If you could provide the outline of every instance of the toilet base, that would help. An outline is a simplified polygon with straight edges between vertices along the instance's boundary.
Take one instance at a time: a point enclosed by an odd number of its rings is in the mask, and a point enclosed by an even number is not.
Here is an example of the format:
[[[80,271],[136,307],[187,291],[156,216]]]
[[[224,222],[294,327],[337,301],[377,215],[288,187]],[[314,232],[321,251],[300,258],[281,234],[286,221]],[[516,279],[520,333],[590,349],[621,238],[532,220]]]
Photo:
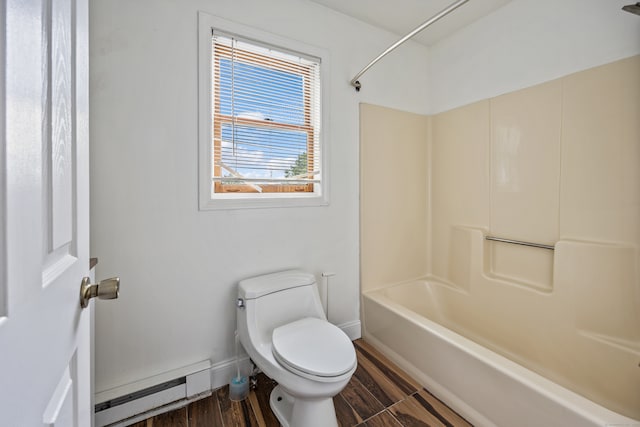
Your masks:
[[[295,398],[288,393],[279,385],[272,390],[270,397],[270,405],[280,424],[284,427],[337,427],[338,425],[332,397],[317,399],[311,399]]]

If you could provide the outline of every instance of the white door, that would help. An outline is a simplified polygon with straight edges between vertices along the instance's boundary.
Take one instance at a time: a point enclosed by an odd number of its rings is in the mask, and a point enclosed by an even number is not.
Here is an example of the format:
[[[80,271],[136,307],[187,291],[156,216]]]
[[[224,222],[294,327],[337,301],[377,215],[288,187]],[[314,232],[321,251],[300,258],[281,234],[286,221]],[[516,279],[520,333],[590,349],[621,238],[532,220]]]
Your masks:
[[[79,302],[79,289],[82,278],[89,273],[88,96],[88,0],[1,0],[0,5],[0,95],[0,211],[0,426],[14,427],[49,426],[90,426],[92,421],[91,393],[89,308],[82,311]]]

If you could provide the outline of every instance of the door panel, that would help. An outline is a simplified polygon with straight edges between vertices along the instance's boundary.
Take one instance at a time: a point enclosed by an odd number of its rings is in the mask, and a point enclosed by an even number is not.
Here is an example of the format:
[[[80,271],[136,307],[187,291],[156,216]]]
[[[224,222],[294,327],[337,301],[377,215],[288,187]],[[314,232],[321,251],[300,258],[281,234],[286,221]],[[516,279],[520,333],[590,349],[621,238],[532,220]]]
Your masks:
[[[48,160],[50,173],[49,177],[51,189],[50,196],[50,219],[49,223],[52,248],[57,249],[69,244],[72,238],[73,222],[72,208],[73,204],[72,170],[73,166],[72,149],[73,138],[72,125],[72,108],[73,104],[72,95],[72,42],[71,38],[72,22],[72,5],[70,0],[56,0],[48,4],[51,9],[50,31],[49,68],[51,77],[50,100],[51,124],[49,141],[51,150]]]
[[[0,108],[2,140],[0,171],[5,180],[4,200],[0,199],[2,237],[0,266],[3,266],[4,312],[0,311],[0,426],[90,426],[92,422],[90,364],[90,318],[92,305],[83,311],[78,303],[81,279],[89,274],[88,235],[89,188],[88,183],[88,38],[88,0],[5,0],[0,7],[1,19],[6,40],[0,61]]]
[[[76,385],[77,380],[76,361],[77,354],[74,353],[71,362],[64,371],[62,376],[56,387],[43,415],[43,422],[45,426],[50,427],[78,425],[75,421],[75,403],[74,398],[77,396]]]
[[[77,260],[73,229],[76,227],[73,211],[75,194],[73,179],[74,162],[73,149],[74,141],[72,109],[73,105],[73,83],[74,76],[72,64],[73,59],[72,30],[72,0],[56,0],[45,2],[45,13],[44,31],[45,43],[43,47],[48,77],[45,81],[43,130],[45,146],[44,172],[46,201],[44,222],[44,235],[46,239],[43,281],[45,286],[54,280]]]

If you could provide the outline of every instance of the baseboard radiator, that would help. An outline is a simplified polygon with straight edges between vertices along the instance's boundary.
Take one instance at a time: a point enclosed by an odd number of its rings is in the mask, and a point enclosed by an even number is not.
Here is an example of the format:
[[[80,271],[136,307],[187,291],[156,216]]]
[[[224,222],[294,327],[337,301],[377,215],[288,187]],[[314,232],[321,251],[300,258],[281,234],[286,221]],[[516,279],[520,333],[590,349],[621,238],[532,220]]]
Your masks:
[[[188,405],[190,402],[210,395],[214,388],[212,384],[212,367],[210,361],[206,361],[178,369],[140,381],[95,394],[95,427],[117,427],[129,425],[138,421]]]

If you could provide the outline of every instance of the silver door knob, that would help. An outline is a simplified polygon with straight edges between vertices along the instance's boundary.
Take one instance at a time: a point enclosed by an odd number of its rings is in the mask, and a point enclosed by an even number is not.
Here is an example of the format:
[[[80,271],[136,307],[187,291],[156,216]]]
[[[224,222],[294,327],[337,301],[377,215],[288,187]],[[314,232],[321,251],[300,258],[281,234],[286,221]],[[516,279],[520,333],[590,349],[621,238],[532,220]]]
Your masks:
[[[116,299],[119,295],[119,285],[120,279],[116,277],[103,280],[96,284],[90,284],[90,277],[84,277],[81,282],[80,295],[80,304],[82,308],[86,308],[91,298],[97,297],[100,299]]]

